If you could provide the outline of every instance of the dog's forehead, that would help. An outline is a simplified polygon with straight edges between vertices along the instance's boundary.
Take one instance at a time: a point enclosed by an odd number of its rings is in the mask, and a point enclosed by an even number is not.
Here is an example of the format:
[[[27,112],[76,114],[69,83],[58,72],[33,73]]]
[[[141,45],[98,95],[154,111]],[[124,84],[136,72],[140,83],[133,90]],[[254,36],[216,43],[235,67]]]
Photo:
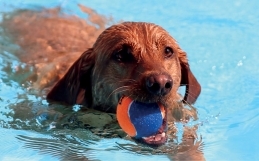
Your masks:
[[[115,26],[115,30],[113,30],[112,29],[111,34],[116,34],[120,37],[126,41],[133,41],[137,43],[146,43],[144,44],[148,43],[146,42],[153,43],[160,41],[168,41],[172,40],[172,38],[168,33],[168,32],[161,27],[157,25],[151,23],[137,22],[126,22],[119,25]]]
[[[114,25],[106,29],[98,38],[94,46],[98,46],[98,48],[102,47],[108,49],[116,48],[118,46],[122,45],[127,44],[134,47],[137,47],[142,48],[140,47],[152,48],[161,44],[165,45],[176,44],[176,42],[169,34],[166,30],[159,26],[152,23],[138,22],[126,22],[116,25]]]

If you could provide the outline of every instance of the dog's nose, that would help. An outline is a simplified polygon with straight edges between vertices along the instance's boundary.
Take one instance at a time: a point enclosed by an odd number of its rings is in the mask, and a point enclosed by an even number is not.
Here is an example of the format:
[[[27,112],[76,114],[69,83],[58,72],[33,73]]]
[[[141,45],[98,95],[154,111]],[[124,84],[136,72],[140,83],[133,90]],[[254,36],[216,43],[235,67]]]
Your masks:
[[[149,92],[154,95],[161,96],[163,96],[169,93],[173,85],[173,81],[171,77],[169,75],[165,74],[152,74],[146,78],[146,87]]]

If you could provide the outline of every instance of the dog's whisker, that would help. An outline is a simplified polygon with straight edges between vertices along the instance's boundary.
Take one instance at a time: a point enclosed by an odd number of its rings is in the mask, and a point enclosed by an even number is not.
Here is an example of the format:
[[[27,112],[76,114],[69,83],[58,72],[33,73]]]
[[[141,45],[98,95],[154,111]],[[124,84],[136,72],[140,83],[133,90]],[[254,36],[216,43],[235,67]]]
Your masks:
[[[187,93],[186,91],[186,95],[188,95],[188,97],[195,98],[194,94],[192,92],[188,91]]]
[[[121,93],[126,91],[130,91],[129,86],[123,86],[121,87],[120,87],[111,92],[107,98],[106,98],[105,102],[109,102],[108,101],[112,95],[116,93],[116,94]]]
[[[131,79],[124,79],[118,82],[122,83],[135,82],[137,82],[137,80]]]
[[[121,92],[129,90],[129,89],[126,89],[129,88],[130,86],[122,86],[115,89],[115,90],[114,90],[109,95],[107,99],[109,99],[111,95],[115,93],[121,93]],[[125,90],[124,88],[126,88]],[[124,89],[124,90],[123,89]]]
[[[188,107],[192,107],[192,105],[186,101],[184,100],[182,100],[184,104],[188,106]]]
[[[113,94],[116,92],[112,92],[107,98],[105,101],[107,103],[109,99],[112,95]],[[129,89],[125,89],[123,90],[118,91],[115,93],[121,93],[122,92],[129,91]],[[108,106],[110,107],[105,110],[108,111],[109,111],[110,108],[112,108],[112,106]]]

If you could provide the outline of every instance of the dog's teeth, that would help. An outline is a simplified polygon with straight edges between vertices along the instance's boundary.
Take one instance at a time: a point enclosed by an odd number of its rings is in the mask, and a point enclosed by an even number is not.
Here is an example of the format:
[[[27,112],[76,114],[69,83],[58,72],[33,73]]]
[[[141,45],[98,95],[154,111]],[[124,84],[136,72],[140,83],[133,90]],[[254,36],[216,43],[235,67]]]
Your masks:
[[[143,139],[154,139],[155,137],[155,135],[151,135],[153,136],[143,137],[141,138]]]
[[[165,132],[164,132],[160,135],[163,137],[165,137]]]

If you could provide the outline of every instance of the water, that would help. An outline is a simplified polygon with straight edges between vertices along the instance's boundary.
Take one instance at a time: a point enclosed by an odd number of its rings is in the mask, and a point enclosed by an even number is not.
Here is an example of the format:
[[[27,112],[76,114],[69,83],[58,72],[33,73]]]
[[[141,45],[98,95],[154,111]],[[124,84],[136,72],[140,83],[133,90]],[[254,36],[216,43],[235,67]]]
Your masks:
[[[188,2],[166,0],[162,2],[158,1],[114,1],[110,2],[99,0],[82,1],[78,0],[76,2],[90,7],[101,14],[113,17],[116,22],[121,20],[128,21],[142,21],[153,22],[162,26],[173,35],[183,49],[187,52],[192,70],[202,86],[202,93],[195,105],[199,113],[199,120],[192,124],[199,123],[198,134],[202,136],[204,144],[203,150],[206,160],[259,160],[259,147],[258,143],[259,133],[259,107],[259,72],[258,68],[259,54],[259,34],[258,30],[259,22],[259,1],[253,0],[248,2],[244,0],[230,1],[196,1]],[[42,109],[45,102],[32,94],[28,94],[24,87],[19,84],[23,78],[14,74],[16,64],[22,65],[16,57],[9,53],[1,51],[0,64],[0,103],[1,113],[0,118],[1,124],[0,133],[2,138],[0,147],[1,155],[0,160],[60,160],[66,154],[71,154],[72,159],[78,158],[83,160],[86,155],[89,159],[96,160],[169,160],[166,155],[153,155],[133,152],[129,150],[122,149],[118,144],[134,144],[133,142],[118,138],[88,141],[89,133],[75,130],[60,132],[54,135],[34,128],[24,130],[14,130],[20,128],[15,126],[26,126],[16,120],[14,124],[8,123],[13,121],[15,110],[9,107],[13,104],[17,104],[25,100],[29,102],[27,107],[35,107],[30,102],[41,104]],[[84,16],[79,10],[75,2],[66,1],[53,1],[39,2],[18,0],[14,3],[1,1],[0,11],[8,11],[18,7],[35,8],[35,6],[51,7],[59,5],[69,13]],[[20,49],[7,38],[0,37],[0,42],[12,49]],[[10,70],[5,70],[9,63]],[[25,116],[29,119],[35,115]],[[83,133],[85,137],[78,135]]]

